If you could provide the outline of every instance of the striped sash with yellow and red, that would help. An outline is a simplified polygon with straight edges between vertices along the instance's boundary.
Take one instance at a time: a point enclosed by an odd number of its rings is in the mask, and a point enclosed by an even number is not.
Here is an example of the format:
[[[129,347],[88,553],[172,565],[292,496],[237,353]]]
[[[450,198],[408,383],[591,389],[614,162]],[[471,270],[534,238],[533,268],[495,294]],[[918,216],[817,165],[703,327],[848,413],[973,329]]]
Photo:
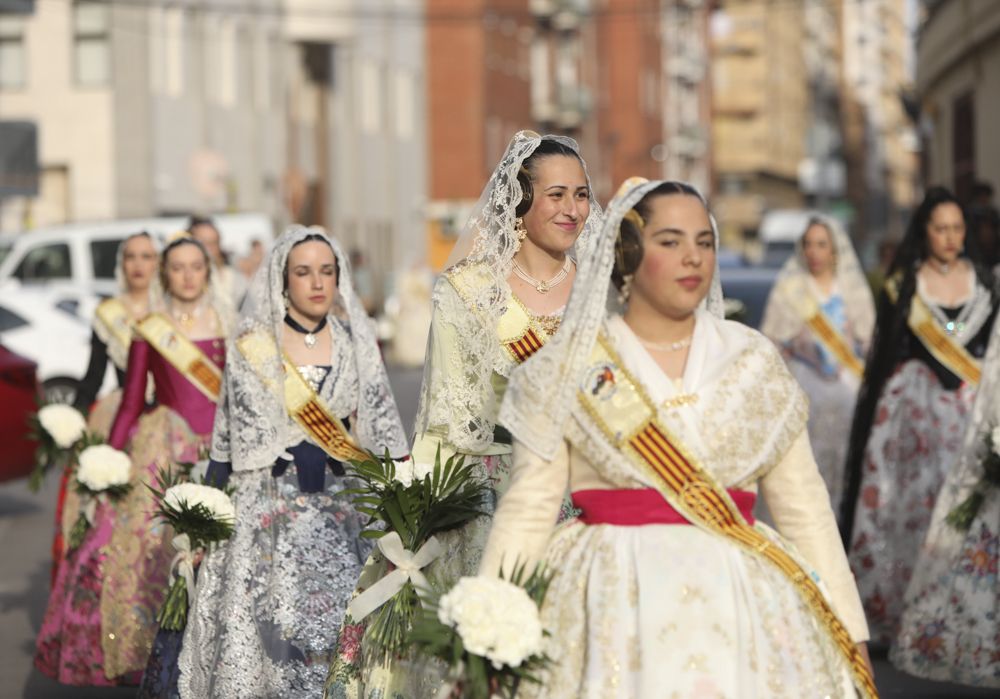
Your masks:
[[[867,664],[854,642],[813,579],[790,554],[747,522],[730,496],[681,444],[660,421],[655,406],[642,387],[626,370],[608,340],[601,336],[592,351],[587,378],[577,395],[584,412],[615,447],[623,453],[640,471],[654,475],[657,488],[670,505],[693,524],[740,547],[749,554],[765,560],[779,570],[795,589],[824,632],[839,651],[850,672],[857,690],[864,699],[875,699],[878,694]]]
[[[213,362],[190,340],[173,325],[169,319],[159,313],[152,313],[136,324],[135,331],[147,341],[176,369],[208,398],[214,402],[218,401],[222,385],[222,374],[218,366]]]

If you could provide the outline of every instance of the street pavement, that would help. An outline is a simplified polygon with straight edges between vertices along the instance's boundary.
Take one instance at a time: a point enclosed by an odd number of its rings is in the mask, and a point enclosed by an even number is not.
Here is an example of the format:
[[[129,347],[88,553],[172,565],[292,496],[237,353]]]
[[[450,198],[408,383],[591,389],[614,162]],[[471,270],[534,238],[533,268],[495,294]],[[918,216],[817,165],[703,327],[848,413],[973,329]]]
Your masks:
[[[50,554],[54,523],[54,510],[57,492],[57,478],[51,476],[37,495],[29,491],[24,480],[0,485],[0,634],[0,699],[116,699],[134,696],[136,690],[125,688],[79,688],[62,686],[45,677],[32,667],[34,640],[44,613],[49,588]],[[905,699],[981,699],[996,697],[998,693],[920,680],[895,671],[884,659],[875,658],[876,679],[882,697]],[[420,370],[391,369],[390,376],[406,429],[410,430],[416,410],[420,380]]]

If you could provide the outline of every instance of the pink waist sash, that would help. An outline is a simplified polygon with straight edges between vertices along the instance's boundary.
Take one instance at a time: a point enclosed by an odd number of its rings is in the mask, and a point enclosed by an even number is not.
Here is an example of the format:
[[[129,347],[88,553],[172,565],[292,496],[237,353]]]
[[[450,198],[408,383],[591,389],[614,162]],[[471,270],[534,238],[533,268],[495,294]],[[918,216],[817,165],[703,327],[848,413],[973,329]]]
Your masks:
[[[671,506],[657,490],[650,488],[644,489],[599,489],[574,491],[571,496],[574,506],[582,511],[578,518],[582,523],[590,525],[605,524],[624,526],[639,526],[649,524],[691,524]],[[752,525],[755,521],[752,513],[757,494],[748,491],[728,489],[729,494],[748,523]]]

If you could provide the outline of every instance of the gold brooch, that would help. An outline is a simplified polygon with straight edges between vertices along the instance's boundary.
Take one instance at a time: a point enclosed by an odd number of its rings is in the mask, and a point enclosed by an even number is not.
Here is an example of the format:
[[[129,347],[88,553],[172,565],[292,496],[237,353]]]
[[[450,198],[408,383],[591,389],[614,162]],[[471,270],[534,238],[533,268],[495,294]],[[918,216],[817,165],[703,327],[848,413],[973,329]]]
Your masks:
[[[681,394],[663,402],[663,407],[669,409],[695,403],[699,400],[697,394]]]

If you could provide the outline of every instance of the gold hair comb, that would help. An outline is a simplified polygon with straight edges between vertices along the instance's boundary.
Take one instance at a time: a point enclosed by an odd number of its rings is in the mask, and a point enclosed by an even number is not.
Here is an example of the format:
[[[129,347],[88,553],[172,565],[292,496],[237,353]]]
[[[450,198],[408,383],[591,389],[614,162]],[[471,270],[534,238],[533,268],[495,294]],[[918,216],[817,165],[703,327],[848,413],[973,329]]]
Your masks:
[[[634,209],[629,209],[622,218],[629,221],[641,231],[646,225],[640,214]]]

